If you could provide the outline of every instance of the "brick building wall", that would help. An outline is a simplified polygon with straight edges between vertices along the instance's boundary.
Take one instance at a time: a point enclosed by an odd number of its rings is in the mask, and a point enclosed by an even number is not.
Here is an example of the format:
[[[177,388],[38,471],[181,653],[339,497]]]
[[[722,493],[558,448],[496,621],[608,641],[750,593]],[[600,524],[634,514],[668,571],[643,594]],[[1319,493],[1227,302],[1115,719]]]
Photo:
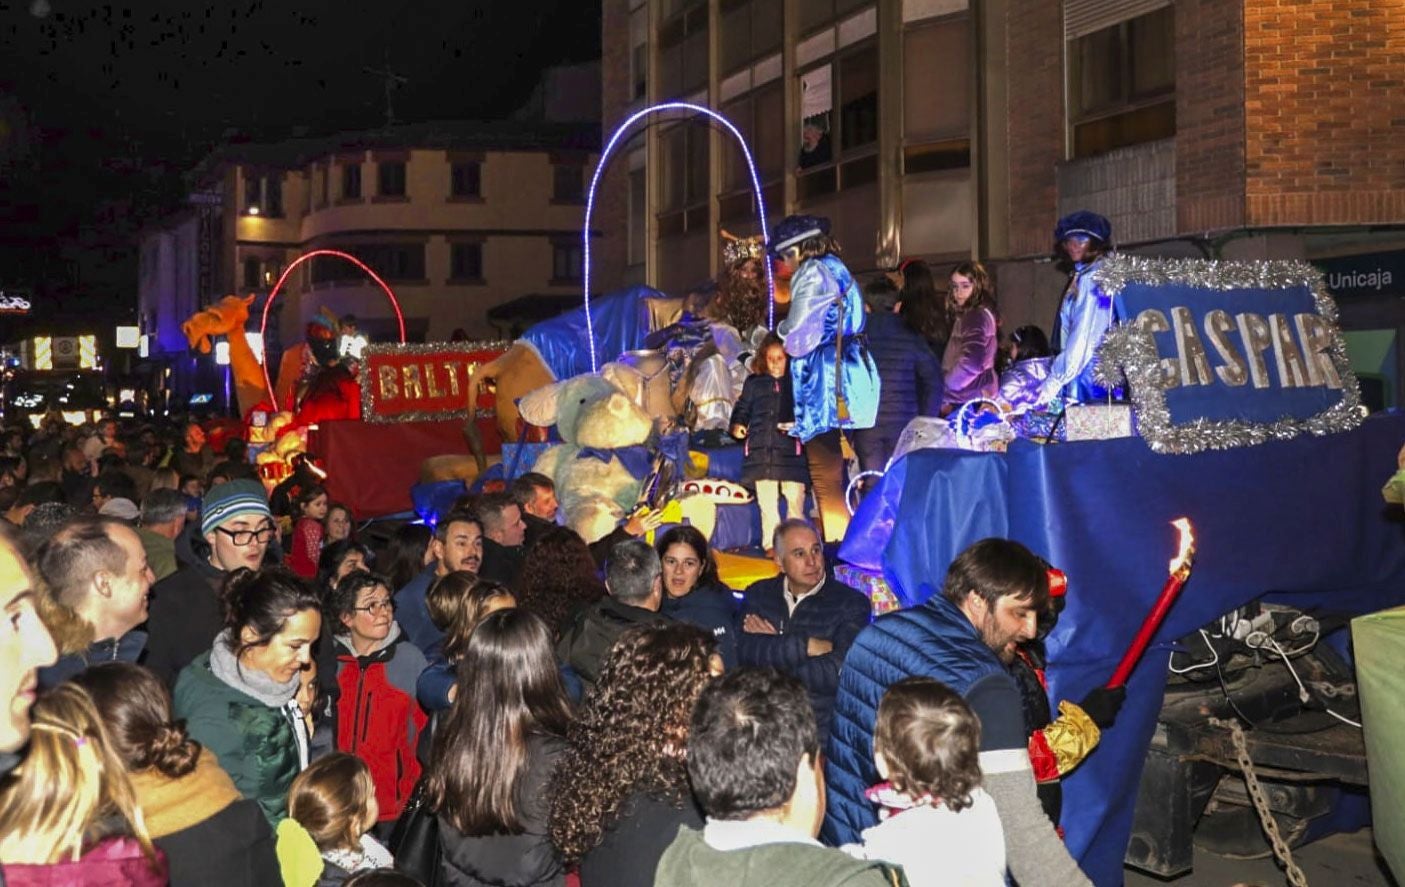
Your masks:
[[[621,285],[627,263],[628,235],[628,160],[622,144],[618,146],[598,187],[591,226],[602,235],[592,243],[592,290],[597,293],[612,291]],[[602,122],[601,150],[618,124],[624,120],[631,100],[629,0],[605,0],[602,4],[602,94],[601,98]],[[593,167],[587,170],[587,184],[594,171]]]
[[[1405,219],[1405,51],[1405,5],[1395,0],[1355,0],[1337,3],[1303,0],[1244,0],[1246,225],[1397,223]],[[1206,0],[1210,8],[1221,0]]]
[[[1061,3],[1044,0],[1011,0],[1008,6],[1006,32],[1008,67],[1008,133],[1010,252],[1013,256],[1048,253],[1058,205],[1055,165],[1064,155],[1064,122]]]
[[[1196,232],[1244,225],[1245,153],[1245,95],[1244,0],[1177,0],[1175,11],[1176,45],[1176,229],[1181,232]]]

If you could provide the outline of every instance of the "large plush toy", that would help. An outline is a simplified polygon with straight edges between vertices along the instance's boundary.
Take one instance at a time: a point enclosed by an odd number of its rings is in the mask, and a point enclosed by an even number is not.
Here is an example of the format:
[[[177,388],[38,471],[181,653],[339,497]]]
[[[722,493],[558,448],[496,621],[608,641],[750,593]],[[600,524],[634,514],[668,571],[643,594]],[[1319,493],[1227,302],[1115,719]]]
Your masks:
[[[224,335],[229,345],[230,366],[241,416],[245,416],[265,398],[263,369],[261,364],[246,340],[245,329],[254,295],[243,297],[228,295],[220,301],[201,310],[184,322],[181,327],[190,347],[206,354],[212,350],[212,336]]]
[[[553,479],[567,524],[590,543],[607,535],[636,503],[651,464],[650,453],[644,446],[654,428],[651,418],[619,388],[599,375],[584,374],[534,391],[521,401],[522,412],[535,425],[555,424],[564,443],[546,450],[532,469]]]

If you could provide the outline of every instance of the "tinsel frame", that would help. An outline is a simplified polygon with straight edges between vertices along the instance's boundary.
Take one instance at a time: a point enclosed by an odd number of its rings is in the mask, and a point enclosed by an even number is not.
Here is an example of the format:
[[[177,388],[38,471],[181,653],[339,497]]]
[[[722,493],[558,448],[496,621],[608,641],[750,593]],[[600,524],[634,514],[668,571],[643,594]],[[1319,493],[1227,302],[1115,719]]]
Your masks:
[[[1153,335],[1130,321],[1109,331],[1099,349],[1099,364],[1096,373],[1100,384],[1110,388],[1127,381],[1136,413],[1138,431],[1155,453],[1186,454],[1253,445],[1292,438],[1305,433],[1320,436],[1355,429],[1363,420],[1358,382],[1352,370],[1337,322],[1337,308],[1319,271],[1308,263],[1292,259],[1254,262],[1150,258],[1117,254],[1105,259],[1093,277],[1105,294],[1115,298],[1128,283],[1189,285],[1197,288],[1224,290],[1251,288],[1273,289],[1306,286],[1311,291],[1318,314],[1327,322],[1331,332],[1330,357],[1342,381],[1341,398],[1329,408],[1304,419],[1285,417],[1270,423],[1201,419],[1179,425],[1173,424],[1161,380],[1160,360]]]
[[[379,416],[375,414],[369,375],[364,375],[364,368],[369,362],[368,357],[379,354],[400,355],[442,355],[447,353],[495,350],[505,351],[512,346],[512,341],[502,340],[468,342],[409,344],[387,343],[368,345],[363,353],[363,375],[361,383],[362,420],[378,424],[387,424],[422,421],[438,421],[469,418],[468,397],[465,392],[463,409],[448,411],[413,411],[398,413],[392,416]]]

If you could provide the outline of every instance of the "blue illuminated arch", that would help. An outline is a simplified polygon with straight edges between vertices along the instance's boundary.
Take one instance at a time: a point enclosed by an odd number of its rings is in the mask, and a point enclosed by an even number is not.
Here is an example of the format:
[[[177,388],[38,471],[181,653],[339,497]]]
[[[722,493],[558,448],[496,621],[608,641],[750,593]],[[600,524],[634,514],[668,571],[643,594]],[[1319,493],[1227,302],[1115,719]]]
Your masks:
[[[686,102],[665,102],[647,107],[633,114],[617,128],[607,143],[599,159],[589,187],[583,232],[583,271],[584,301],[592,372],[598,371],[593,330],[593,322],[590,311],[591,261],[590,229],[596,190],[600,179],[617,144],[634,123],[656,112],[679,110],[707,116],[731,133],[744,153],[753,187],[763,248],[769,245],[764,201],[755,162],[744,137],[728,119],[710,108]],[[769,258],[763,256],[768,289],[768,328],[774,329],[775,299],[774,273]]]

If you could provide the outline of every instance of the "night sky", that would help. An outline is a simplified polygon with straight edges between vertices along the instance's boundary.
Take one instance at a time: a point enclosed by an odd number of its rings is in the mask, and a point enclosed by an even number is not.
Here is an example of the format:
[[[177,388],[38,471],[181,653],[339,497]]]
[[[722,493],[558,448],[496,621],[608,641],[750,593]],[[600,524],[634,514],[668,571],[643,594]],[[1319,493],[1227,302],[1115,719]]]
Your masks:
[[[75,0],[21,0],[0,5],[0,286],[32,288],[41,298],[30,324],[46,326],[60,314],[103,310],[117,318],[136,304],[136,238],[140,225],[181,203],[184,173],[223,139],[267,140],[381,126],[385,118],[384,79],[364,69],[390,69],[407,79],[393,97],[398,122],[506,117],[526,100],[546,66],[599,58],[600,0],[411,0],[407,2],[328,0],[203,3],[191,0],[100,3]]]

